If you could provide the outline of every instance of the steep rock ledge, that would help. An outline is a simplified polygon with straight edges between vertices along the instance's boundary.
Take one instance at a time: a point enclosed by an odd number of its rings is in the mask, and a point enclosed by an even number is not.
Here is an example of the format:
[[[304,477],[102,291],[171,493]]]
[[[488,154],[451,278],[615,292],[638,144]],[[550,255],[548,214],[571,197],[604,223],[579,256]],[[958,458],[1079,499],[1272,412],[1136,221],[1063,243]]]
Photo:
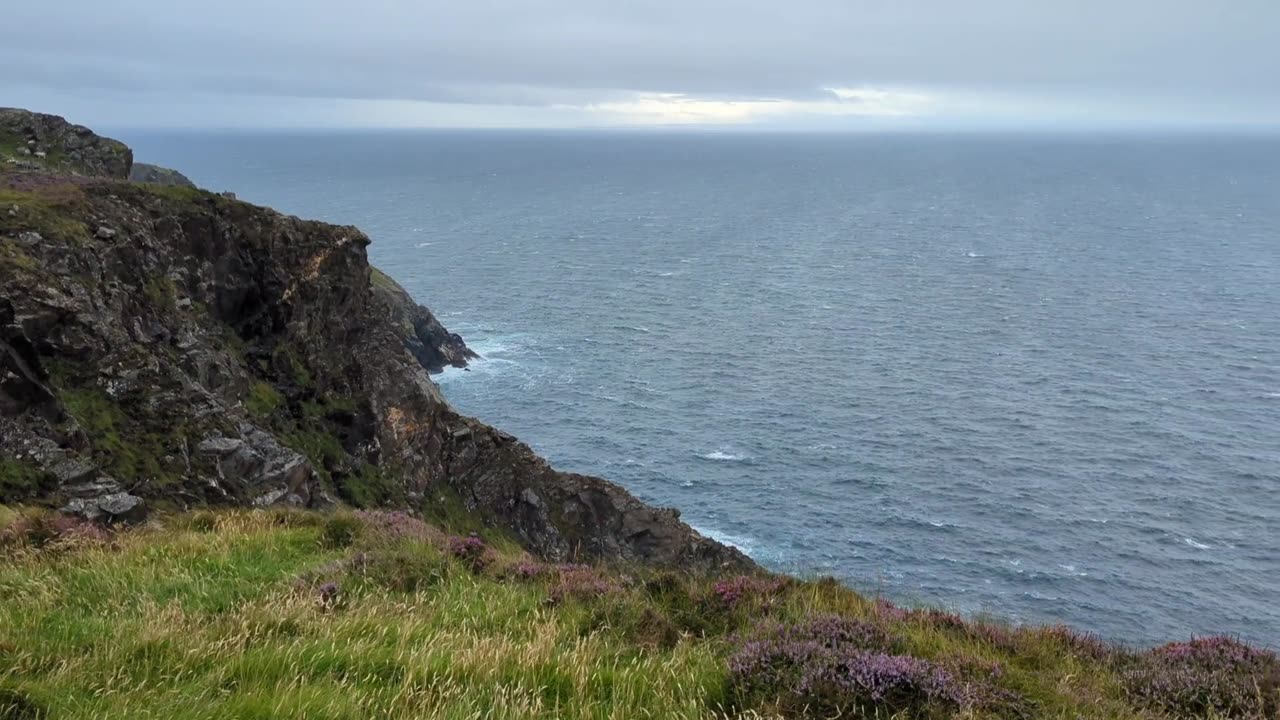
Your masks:
[[[427,373],[475,356],[399,286],[369,266],[365,250],[370,240],[356,228],[306,221],[190,187],[128,183],[126,169],[80,155],[77,176],[14,163],[0,174],[0,503],[38,499],[107,520],[134,518],[139,505],[181,507],[209,504],[413,506],[431,515],[463,511],[507,532],[549,560],[606,559],[695,568],[753,566],[743,554],[698,535],[671,511],[649,507],[606,480],[554,471],[522,442],[452,411]],[[73,130],[77,147],[115,147]],[[92,178],[85,173],[99,167],[110,171]]]

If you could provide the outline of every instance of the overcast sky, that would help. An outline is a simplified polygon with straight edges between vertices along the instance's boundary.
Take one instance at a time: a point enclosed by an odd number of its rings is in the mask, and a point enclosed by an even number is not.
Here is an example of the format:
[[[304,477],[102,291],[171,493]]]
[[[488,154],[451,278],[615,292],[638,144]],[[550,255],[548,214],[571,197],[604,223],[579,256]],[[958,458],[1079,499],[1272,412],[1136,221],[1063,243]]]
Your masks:
[[[699,125],[762,128],[837,128],[971,126],[1280,126],[1280,0],[561,0],[359,0],[46,0],[6,6],[0,57],[0,103],[56,112],[85,124],[104,126],[401,126],[542,127]]]

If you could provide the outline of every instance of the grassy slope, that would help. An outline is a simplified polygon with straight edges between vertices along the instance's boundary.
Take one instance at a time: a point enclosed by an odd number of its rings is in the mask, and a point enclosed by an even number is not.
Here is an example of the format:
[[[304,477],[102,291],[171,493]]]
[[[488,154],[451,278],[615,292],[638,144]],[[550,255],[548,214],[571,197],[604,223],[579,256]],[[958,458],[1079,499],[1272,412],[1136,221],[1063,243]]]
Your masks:
[[[727,664],[740,635],[765,617],[787,623],[827,612],[867,620],[890,633],[903,653],[956,666],[1003,668],[998,685],[1021,696],[1020,711],[965,711],[963,717],[1154,718],[1127,704],[1117,667],[1088,639],[1050,627],[1020,630],[968,623],[942,613],[890,609],[829,581],[756,581],[734,602],[724,602],[724,582],[638,570],[558,569],[541,565],[501,539],[476,563],[438,530],[404,516],[321,516],[305,513],[237,511],[166,517],[143,528],[98,539],[65,535],[38,547],[11,539],[0,550],[0,699],[18,697],[58,718],[639,718],[769,717],[776,708],[768,698],[735,699]],[[0,511],[0,526],[15,527],[13,511]]]

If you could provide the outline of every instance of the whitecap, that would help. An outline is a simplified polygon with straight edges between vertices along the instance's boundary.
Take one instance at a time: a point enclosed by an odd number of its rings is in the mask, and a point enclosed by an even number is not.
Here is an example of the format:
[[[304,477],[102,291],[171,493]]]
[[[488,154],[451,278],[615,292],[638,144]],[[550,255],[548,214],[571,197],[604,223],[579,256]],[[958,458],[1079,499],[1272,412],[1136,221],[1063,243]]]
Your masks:
[[[709,453],[700,454],[697,456],[707,460],[731,462],[745,460],[743,456],[728,453],[721,450],[717,450]]]
[[[1190,538],[1184,538],[1184,542],[1188,545],[1194,548],[1204,550],[1211,549],[1211,546],[1196,541]]]
[[[724,533],[711,529],[703,528],[696,526],[690,526],[696,531],[706,537],[726,545],[736,548],[744,553],[751,555],[757,543],[753,539]]]
[[[421,248],[430,246],[434,245],[434,242],[421,242],[416,244],[416,248]]]
[[[985,257],[984,255],[971,251],[966,253],[966,257],[973,258],[981,258]]]

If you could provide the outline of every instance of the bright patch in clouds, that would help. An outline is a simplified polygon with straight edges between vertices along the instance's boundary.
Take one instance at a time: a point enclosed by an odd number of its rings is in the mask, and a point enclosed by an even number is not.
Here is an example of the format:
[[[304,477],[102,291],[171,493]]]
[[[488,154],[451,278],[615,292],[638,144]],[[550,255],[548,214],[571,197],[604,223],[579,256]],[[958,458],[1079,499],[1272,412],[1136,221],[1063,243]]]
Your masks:
[[[698,97],[679,93],[657,93],[639,94],[629,99],[596,103],[585,106],[586,110],[616,124],[666,125],[720,124],[736,124],[820,116],[910,117],[925,114],[936,104],[931,96],[914,92],[872,88],[826,88],[829,98],[813,100],[796,100],[773,98],[730,100]]]

